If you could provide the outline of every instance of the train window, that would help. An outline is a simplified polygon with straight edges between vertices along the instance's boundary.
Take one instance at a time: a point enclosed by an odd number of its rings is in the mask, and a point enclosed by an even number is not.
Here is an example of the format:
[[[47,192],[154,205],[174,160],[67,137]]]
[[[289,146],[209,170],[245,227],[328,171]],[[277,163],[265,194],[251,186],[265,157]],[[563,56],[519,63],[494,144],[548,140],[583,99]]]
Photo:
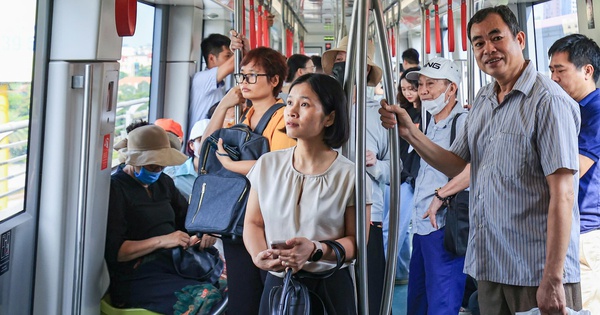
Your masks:
[[[533,5],[533,10],[535,30],[535,40],[537,63],[537,67],[538,71],[549,75],[549,71],[548,66],[549,62],[547,53],[551,45],[557,40],[569,34],[578,33],[578,27],[577,8],[576,1],[555,0]]]
[[[120,72],[118,90],[118,97],[115,130],[114,144],[127,136],[126,127],[134,121],[143,120],[148,120],[149,100],[150,92],[152,61],[152,51],[155,7],[138,2],[136,30],[134,36],[123,38],[122,55],[120,62]],[[118,165],[118,153],[114,152],[112,166]]]
[[[24,0],[13,2],[0,2],[0,9],[0,169],[0,222],[24,210],[26,175],[27,165],[32,83],[34,44],[36,17],[36,0]]]

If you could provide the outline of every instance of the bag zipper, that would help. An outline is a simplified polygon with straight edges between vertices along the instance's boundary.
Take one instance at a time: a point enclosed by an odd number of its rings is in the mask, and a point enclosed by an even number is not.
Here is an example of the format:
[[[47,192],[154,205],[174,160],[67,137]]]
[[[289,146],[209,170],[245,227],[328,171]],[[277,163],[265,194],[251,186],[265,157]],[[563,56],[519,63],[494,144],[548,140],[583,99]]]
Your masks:
[[[242,200],[245,195],[245,193],[247,189],[247,187],[244,187],[244,189],[237,202],[238,202],[238,203],[242,201]]]
[[[196,210],[191,222],[192,223],[194,223],[196,217],[199,212],[203,199],[205,193],[206,183],[203,183],[202,185],[202,189],[200,198],[198,203],[197,210]]]

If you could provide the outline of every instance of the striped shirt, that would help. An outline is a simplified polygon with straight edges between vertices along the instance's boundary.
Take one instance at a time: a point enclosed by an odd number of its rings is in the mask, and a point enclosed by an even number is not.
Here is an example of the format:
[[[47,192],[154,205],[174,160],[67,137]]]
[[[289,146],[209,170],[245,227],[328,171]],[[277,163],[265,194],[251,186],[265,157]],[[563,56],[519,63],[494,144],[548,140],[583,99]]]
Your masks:
[[[478,94],[464,126],[450,150],[471,164],[470,227],[469,243],[465,263],[465,272],[477,279],[518,286],[540,286],[546,257],[547,225],[550,193],[546,177],[561,168],[577,171],[579,167],[577,140],[580,124],[580,116],[578,104],[564,92],[560,86],[535,70],[534,65],[530,62],[502,103],[498,103],[495,82],[483,87]],[[579,216],[577,202],[573,202],[571,235],[566,257],[563,276],[563,283],[575,283],[580,281],[578,244],[579,240]],[[574,174],[574,191],[577,191],[578,177]]]

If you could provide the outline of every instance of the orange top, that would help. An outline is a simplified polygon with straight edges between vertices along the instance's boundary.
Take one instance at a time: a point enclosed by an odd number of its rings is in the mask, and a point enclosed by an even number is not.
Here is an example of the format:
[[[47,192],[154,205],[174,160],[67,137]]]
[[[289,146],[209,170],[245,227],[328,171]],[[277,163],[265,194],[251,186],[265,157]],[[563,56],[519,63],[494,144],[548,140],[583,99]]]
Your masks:
[[[296,145],[296,140],[288,137],[284,130],[285,124],[283,114],[285,107],[282,107],[275,112],[271,118],[262,134],[269,141],[270,151],[274,151],[291,147]],[[248,111],[244,120],[242,123],[250,125],[250,120],[255,111],[252,106]]]

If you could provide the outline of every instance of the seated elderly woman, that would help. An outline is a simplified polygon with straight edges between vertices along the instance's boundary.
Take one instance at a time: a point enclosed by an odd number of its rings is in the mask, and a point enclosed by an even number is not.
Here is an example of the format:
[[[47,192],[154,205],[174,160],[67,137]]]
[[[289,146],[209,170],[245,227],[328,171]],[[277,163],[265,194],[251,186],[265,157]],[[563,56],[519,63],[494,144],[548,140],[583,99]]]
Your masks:
[[[194,235],[190,236],[183,227],[188,205],[186,200],[179,192],[170,177],[162,173],[163,167],[182,164],[186,160],[186,156],[176,150],[171,148],[167,134],[161,127],[154,125],[147,125],[136,128],[128,134],[127,145],[119,151],[125,158],[125,164],[121,164],[111,179],[105,258],[108,264],[111,281],[110,290],[112,304],[117,307],[139,307],[165,314],[173,314],[173,307],[182,296],[182,289],[187,288],[184,293],[193,291],[194,286],[204,286],[220,298],[219,291],[210,284],[182,277],[175,270],[171,254],[172,248],[181,247],[185,248],[198,244],[204,248],[214,245],[215,239],[205,235],[201,239]]]

